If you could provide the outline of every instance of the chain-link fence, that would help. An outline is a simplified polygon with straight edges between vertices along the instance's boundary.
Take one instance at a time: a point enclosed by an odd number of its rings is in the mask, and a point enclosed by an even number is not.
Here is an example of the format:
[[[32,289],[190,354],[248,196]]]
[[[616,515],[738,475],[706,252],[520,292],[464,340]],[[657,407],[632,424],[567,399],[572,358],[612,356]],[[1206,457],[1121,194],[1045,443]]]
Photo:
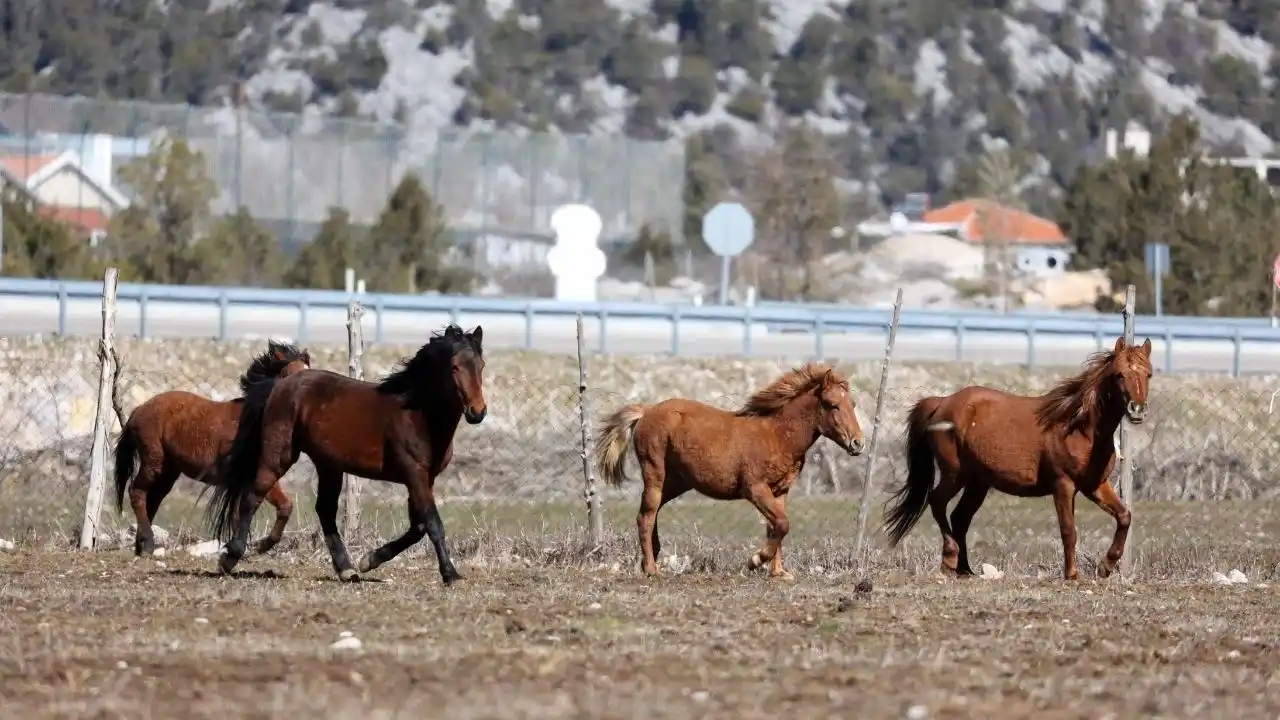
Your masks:
[[[600,547],[589,541],[576,357],[540,353],[490,351],[486,376],[487,418],[479,426],[461,425],[452,464],[436,485],[447,530],[461,557],[478,563],[512,557],[533,562],[579,561],[633,564],[638,554],[635,519],[641,490],[633,455],[626,461],[631,480],[620,489],[598,482],[606,535]],[[1276,388],[1270,379],[1157,374],[1153,380],[1148,421],[1131,431],[1134,467],[1133,534],[1127,553],[1137,574],[1168,576],[1235,569],[1268,576],[1278,559],[1280,445],[1271,400]],[[0,537],[22,543],[73,543],[83,511],[98,387],[97,343],[86,339],[5,339],[0,360]],[[921,570],[937,568],[941,542],[928,513],[900,549],[888,550],[879,529],[883,501],[907,475],[902,430],[911,405],[922,396],[948,393],[977,383],[1025,394],[1041,394],[1076,368],[1025,370],[1014,366],[904,365],[893,367],[885,400],[870,502],[868,561],[877,567]],[[784,360],[748,358],[654,358],[597,356],[590,359],[588,386],[593,421],[627,402],[650,402],[678,395],[732,408],[795,364]],[[849,457],[825,440],[818,440],[787,502],[792,529],[783,547],[788,566],[810,574],[853,567],[856,527],[867,459]],[[118,398],[124,415],[161,391],[184,390],[221,401],[237,396],[237,379],[266,342],[121,341]],[[740,568],[764,539],[764,523],[747,501],[713,501],[691,492],[663,509],[660,519],[664,568]],[[992,492],[970,531],[972,561],[1022,575],[1061,576],[1061,545],[1051,499],[1018,499]],[[364,480],[356,545],[400,534],[407,523],[403,488]],[[155,517],[172,547],[206,537],[196,500],[204,486],[183,478]],[[321,552],[313,511],[314,473],[305,455],[283,481],[296,506],[284,547],[303,545]],[[1089,574],[1115,528],[1111,518],[1079,497],[1081,573]],[[860,422],[870,437],[880,364],[833,361],[854,384]],[[115,512],[110,453],[102,546],[125,542],[133,511]],[[365,378],[377,379],[412,349],[375,346],[364,350]],[[347,349],[311,347],[314,367],[346,373]],[[267,530],[273,514],[265,504],[256,519],[255,538]],[[113,419],[107,446],[113,448],[120,429]]]
[[[309,239],[332,206],[346,208],[355,224],[372,224],[405,172],[416,172],[445,209],[450,227],[463,232],[550,235],[549,215],[563,203],[586,202],[598,211],[604,223],[603,239],[632,236],[645,223],[680,237],[683,223],[684,147],[678,142],[645,142],[622,137],[565,136],[560,134],[492,132],[461,135],[431,132],[398,124],[263,111],[241,107],[201,107],[0,92],[0,167],[26,184],[45,204],[73,209],[100,209],[107,215],[119,209],[111,193],[131,196],[119,173],[121,166],[149,152],[152,141],[163,133],[182,138],[204,155],[216,192],[210,207],[215,214],[233,213],[239,206],[294,241]],[[47,167],[67,152],[75,163],[64,179],[52,183]]]

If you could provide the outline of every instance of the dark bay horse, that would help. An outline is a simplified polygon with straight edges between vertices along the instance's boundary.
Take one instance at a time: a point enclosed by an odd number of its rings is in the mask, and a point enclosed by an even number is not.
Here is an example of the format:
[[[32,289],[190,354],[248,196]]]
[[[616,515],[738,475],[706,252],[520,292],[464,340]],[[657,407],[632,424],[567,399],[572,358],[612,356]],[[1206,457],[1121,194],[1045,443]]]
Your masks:
[[[966,535],[972,520],[991,488],[1020,497],[1053,497],[1063,544],[1065,579],[1077,580],[1075,494],[1083,494],[1115,519],[1116,528],[1111,547],[1096,569],[1100,578],[1112,574],[1123,554],[1132,516],[1109,481],[1116,457],[1113,436],[1126,414],[1135,425],[1145,420],[1149,383],[1152,372],[1150,339],[1140,346],[1127,346],[1121,337],[1111,351],[1093,354],[1078,375],[1064,380],[1046,394],[1034,398],[971,385],[945,397],[924,397],[913,406],[907,425],[908,478],[886,505],[885,526],[892,545],[899,544],[929,506],[942,534],[942,572],[973,576],[968,557]],[[948,521],[947,502],[963,491]],[[935,486],[935,461],[940,473]]]
[[[181,474],[204,483],[216,482],[215,476],[209,472],[219,456],[231,449],[244,399],[216,401],[190,392],[175,390],[158,394],[140,405],[129,415],[116,446],[115,475],[117,509],[122,511],[126,489],[136,518],[135,555],[151,554],[154,550],[152,524],[160,506]],[[244,393],[255,383],[268,378],[283,377],[311,366],[309,352],[290,344],[269,341],[267,350],[256,357],[239,380]],[[269,535],[258,542],[256,551],[266,552],[279,543],[292,511],[292,501],[278,486],[266,499],[277,509],[277,519]]]
[[[672,398],[653,405],[629,404],[607,417],[594,450],[599,474],[617,487],[625,480],[624,457],[632,445],[643,474],[643,488],[637,525],[645,575],[658,575],[656,559],[661,550],[656,517],[663,506],[691,489],[715,499],[747,499],[767,522],[766,542],[752,557],[748,567],[755,569],[769,562],[771,577],[789,577],[781,561],[781,543],[790,530],[785,506],[788,492],[802,470],[808,449],[823,435],[854,456],[863,451],[863,435],[854,410],[854,403],[847,380],[828,365],[811,363],[788,372],[751,397],[742,408],[731,412],[688,399]]]
[[[218,569],[228,575],[244,555],[253,515],[263,499],[303,452],[313,461],[318,475],[316,511],[335,570],[342,580],[359,580],[337,527],[337,511],[345,473],[407,486],[409,528],[402,536],[369,553],[360,561],[359,573],[368,573],[428,536],[433,543],[444,583],[450,585],[460,578],[447,549],[443,526],[434,498],[434,483],[452,459],[454,435],[461,417],[473,425],[482,422],[487,410],[483,389],[482,328],[467,332],[451,324],[378,384],[312,369],[281,379],[266,379],[249,388],[233,445],[219,468],[226,481],[216,487],[207,514],[216,537],[228,541]]]

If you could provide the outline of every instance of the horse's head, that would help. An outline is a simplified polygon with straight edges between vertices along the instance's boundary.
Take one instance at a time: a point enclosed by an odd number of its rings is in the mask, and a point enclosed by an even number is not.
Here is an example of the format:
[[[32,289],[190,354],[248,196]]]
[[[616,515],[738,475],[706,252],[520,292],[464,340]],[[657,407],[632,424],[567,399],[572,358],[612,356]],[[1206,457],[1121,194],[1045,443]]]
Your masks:
[[[1125,412],[1131,423],[1140,424],[1145,420],[1150,379],[1152,375],[1152,366],[1150,358],[1152,345],[1149,338],[1140,346],[1126,345],[1124,338],[1119,337],[1114,347],[1111,376],[1116,384],[1116,389],[1124,401]]]
[[[469,333],[456,326],[450,326],[446,331],[446,336],[452,340],[451,372],[454,385],[463,408],[463,414],[469,424],[479,424],[488,412],[483,390],[483,373],[485,365],[482,349],[483,330],[481,326],[477,326]]]
[[[834,369],[828,369],[816,387],[819,404],[819,432],[855,457],[864,451],[864,436],[855,412],[855,405],[848,381]]]
[[[282,379],[302,370],[311,368],[311,360],[308,349],[304,348],[296,352],[292,352],[280,349],[276,349],[274,353],[277,360],[285,364],[279,373],[278,377]]]

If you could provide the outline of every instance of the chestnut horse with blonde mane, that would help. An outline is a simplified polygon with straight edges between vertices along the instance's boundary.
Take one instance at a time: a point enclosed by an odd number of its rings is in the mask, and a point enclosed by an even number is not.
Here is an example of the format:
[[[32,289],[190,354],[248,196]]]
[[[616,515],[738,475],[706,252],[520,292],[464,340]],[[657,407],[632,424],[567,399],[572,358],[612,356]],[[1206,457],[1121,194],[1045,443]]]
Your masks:
[[[1064,579],[1077,580],[1075,494],[1082,494],[1114,518],[1116,527],[1110,549],[1097,567],[1098,577],[1107,577],[1115,570],[1123,554],[1132,516],[1109,480],[1116,458],[1114,435],[1125,415],[1134,424],[1144,422],[1152,368],[1150,339],[1140,346],[1127,346],[1121,337],[1110,352],[1099,352],[1090,357],[1079,374],[1064,380],[1043,396],[1028,397],[974,385],[944,397],[924,397],[913,406],[907,425],[908,477],[886,506],[885,527],[892,545],[896,545],[907,535],[929,505],[942,535],[941,571],[965,576],[974,574],[969,561],[966,537],[971,522],[991,488],[1019,497],[1053,496],[1064,550]],[[963,492],[948,521],[947,504],[959,492]],[[935,461],[940,473],[935,486]]]
[[[637,523],[644,574],[658,575],[657,559],[661,549],[656,518],[662,507],[691,489],[717,500],[747,499],[767,522],[766,542],[752,557],[748,567],[755,569],[769,562],[771,577],[790,577],[782,564],[780,546],[790,529],[785,507],[787,494],[801,471],[809,448],[823,435],[853,455],[861,455],[864,445],[848,380],[825,364],[810,363],[788,372],[752,396],[742,408],[731,412],[684,398],[671,398],[653,405],[629,404],[607,416],[594,450],[599,474],[617,487],[625,480],[624,461],[628,448],[633,446],[643,475],[643,489]]]
[[[140,405],[130,414],[116,446],[115,477],[117,509],[122,511],[126,490],[136,519],[135,555],[151,554],[155,548],[152,525],[159,508],[181,474],[205,484],[217,482],[216,473],[209,473],[220,455],[229,451],[237,429],[244,397],[219,402],[187,391],[174,390],[158,394]],[[268,341],[268,348],[254,359],[240,379],[242,393],[263,379],[284,377],[310,367],[311,359],[307,350],[285,343]],[[263,554],[279,543],[292,512],[292,502],[282,489],[275,487],[266,499],[276,508],[277,517],[270,534],[258,542],[256,550]]]

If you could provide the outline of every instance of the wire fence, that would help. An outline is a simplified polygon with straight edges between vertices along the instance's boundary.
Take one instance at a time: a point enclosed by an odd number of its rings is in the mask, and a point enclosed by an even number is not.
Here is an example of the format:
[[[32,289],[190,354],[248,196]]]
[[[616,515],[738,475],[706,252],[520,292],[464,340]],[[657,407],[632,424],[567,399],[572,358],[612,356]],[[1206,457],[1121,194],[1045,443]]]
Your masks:
[[[456,230],[494,233],[551,235],[550,215],[564,203],[583,202],[598,210],[604,223],[603,238],[630,237],[644,224],[682,236],[683,219],[684,146],[677,142],[648,142],[619,137],[566,136],[554,133],[493,132],[461,135],[415,131],[403,124],[270,112],[244,107],[201,107],[0,92],[0,167],[26,185],[43,204],[72,209],[97,209],[108,215],[120,209],[112,193],[132,194],[120,175],[120,167],[149,152],[152,142],[163,134],[183,138],[203,155],[216,190],[210,206],[214,215],[234,212],[240,207],[294,241],[310,239],[332,206],[346,208],[355,224],[373,224],[405,172],[415,172],[444,207],[449,225]],[[56,182],[43,169],[66,152],[74,159],[68,177]]]
[[[447,530],[460,556],[478,564],[499,558],[634,564],[640,485],[633,457],[626,461],[631,481],[619,489],[598,483],[604,537],[598,543],[590,537],[584,472],[578,358],[556,354],[489,351],[485,383],[489,412],[483,424],[460,426],[451,465],[436,485]],[[1133,572],[1161,576],[1232,568],[1269,577],[1280,560],[1280,449],[1274,379],[1158,375],[1153,379],[1148,422],[1131,430],[1134,537],[1127,550]],[[99,388],[99,345],[86,339],[10,338],[0,344],[0,538],[33,545],[70,544],[81,529]],[[941,365],[893,367],[886,387],[874,473],[870,479],[869,552],[862,561],[885,568],[936,569],[941,542],[927,513],[902,548],[889,551],[878,529],[886,493],[907,477],[903,430],[912,403],[977,383],[1025,394],[1041,394],[1077,368],[1025,370],[1016,366]],[[587,389],[593,421],[626,403],[682,396],[731,409],[795,364],[794,360],[762,358],[658,358],[598,356],[589,358]],[[787,502],[792,529],[783,546],[787,564],[804,572],[819,573],[856,567],[855,540],[867,458],[848,456],[826,440],[816,442]],[[237,379],[266,342],[123,340],[116,349],[121,363],[114,394],[124,415],[160,392],[179,389],[224,402],[238,396]],[[691,492],[661,511],[663,567],[670,570],[742,568],[764,537],[764,521],[746,501],[716,501]],[[1061,572],[1061,546],[1051,499],[1016,499],[993,492],[970,530],[972,562],[1027,575],[1057,577]],[[359,498],[360,531],[348,540],[356,546],[400,534],[407,523],[403,488],[364,480]],[[316,474],[305,455],[282,481],[297,505],[283,546],[324,552],[311,508]],[[204,485],[184,478],[154,518],[174,547],[205,539],[196,500]],[[1077,503],[1082,574],[1088,573],[1113,533],[1113,520],[1081,498]],[[852,381],[861,426],[870,438],[881,363],[832,360]],[[111,454],[106,455],[107,501],[97,547],[130,546],[131,511],[114,510]],[[362,355],[364,377],[376,380],[416,348],[369,346]],[[312,366],[347,373],[347,348],[311,347]],[[266,531],[273,515],[265,506],[256,518],[255,537]],[[113,448],[120,429],[112,410],[106,448]]]

